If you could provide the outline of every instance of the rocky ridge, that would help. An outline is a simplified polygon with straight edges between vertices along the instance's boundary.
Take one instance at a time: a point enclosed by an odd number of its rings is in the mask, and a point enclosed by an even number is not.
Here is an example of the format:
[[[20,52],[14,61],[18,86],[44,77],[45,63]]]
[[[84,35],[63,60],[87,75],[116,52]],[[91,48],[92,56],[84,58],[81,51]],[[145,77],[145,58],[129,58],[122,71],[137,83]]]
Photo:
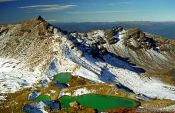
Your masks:
[[[149,73],[155,73],[160,70],[167,71],[175,70],[173,61],[175,53],[174,52],[174,41],[167,40],[166,42],[162,41],[164,39],[159,38],[153,39],[152,35],[142,32],[137,29],[132,29],[126,30],[121,27],[118,27],[108,31],[102,30],[97,30],[87,33],[67,33],[64,31],[51,25],[39,16],[19,24],[13,25],[0,26],[0,73],[1,87],[0,92],[1,94],[11,93],[29,87],[31,87],[36,84],[40,86],[46,85],[52,79],[53,75],[59,72],[70,72],[74,75],[83,77],[95,82],[100,82],[104,83],[109,82],[116,82],[130,89],[137,94],[145,95],[152,98],[167,99],[175,100],[175,86],[165,83],[154,76],[148,77]],[[1,99],[5,98],[2,95]]]

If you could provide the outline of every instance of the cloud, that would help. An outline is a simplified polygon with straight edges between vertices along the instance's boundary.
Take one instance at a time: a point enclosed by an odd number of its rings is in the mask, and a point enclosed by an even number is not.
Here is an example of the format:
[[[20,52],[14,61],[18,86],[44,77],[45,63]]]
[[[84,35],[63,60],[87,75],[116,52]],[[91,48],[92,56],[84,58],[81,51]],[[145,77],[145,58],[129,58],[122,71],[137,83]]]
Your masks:
[[[54,11],[59,11],[67,9],[78,6],[76,5],[71,4],[67,5],[63,5],[55,4],[51,4],[49,5],[36,5],[26,6],[20,7],[18,8],[25,9],[32,9],[41,11],[45,12]]]
[[[0,0],[0,3],[6,2],[17,1],[19,0]]]
[[[86,12],[81,11],[69,12],[67,13],[72,14],[99,14],[112,13],[125,13],[134,12],[136,11],[126,10],[106,10],[104,11],[84,11]]]
[[[48,19],[45,21],[52,22],[57,22],[57,20],[52,19]]]

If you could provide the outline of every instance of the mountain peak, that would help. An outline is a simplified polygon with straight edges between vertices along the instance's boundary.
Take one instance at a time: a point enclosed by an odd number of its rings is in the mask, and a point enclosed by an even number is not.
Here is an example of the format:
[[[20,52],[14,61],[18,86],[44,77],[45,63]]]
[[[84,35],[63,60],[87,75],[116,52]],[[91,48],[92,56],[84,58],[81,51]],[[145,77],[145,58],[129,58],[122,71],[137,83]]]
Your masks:
[[[29,25],[29,26],[38,24],[43,23],[47,24],[48,26],[48,22],[44,20],[41,16],[36,16],[32,18],[23,22],[23,24],[25,24]]]
[[[32,20],[46,21],[42,18],[44,17],[41,17],[39,14],[38,16],[32,18]]]

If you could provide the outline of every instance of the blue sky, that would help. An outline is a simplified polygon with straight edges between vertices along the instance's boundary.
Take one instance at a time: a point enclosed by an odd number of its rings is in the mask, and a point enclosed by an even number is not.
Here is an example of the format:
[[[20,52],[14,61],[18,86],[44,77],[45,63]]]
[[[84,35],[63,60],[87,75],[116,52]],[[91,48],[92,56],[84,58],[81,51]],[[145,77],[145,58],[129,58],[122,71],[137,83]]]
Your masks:
[[[26,19],[30,18],[34,16],[40,15],[50,22],[104,22],[127,21],[175,21],[175,0],[0,0],[0,12],[1,10],[0,17],[0,23],[10,23],[19,22]]]

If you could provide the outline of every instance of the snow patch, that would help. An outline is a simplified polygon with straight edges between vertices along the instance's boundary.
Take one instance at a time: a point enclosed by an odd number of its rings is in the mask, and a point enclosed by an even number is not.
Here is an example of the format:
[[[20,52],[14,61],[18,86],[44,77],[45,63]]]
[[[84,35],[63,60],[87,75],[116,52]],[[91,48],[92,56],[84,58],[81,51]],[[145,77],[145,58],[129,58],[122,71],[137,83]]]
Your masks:
[[[43,78],[40,71],[39,66],[35,68],[36,69],[32,72],[28,71],[26,67],[25,69],[24,66],[20,61],[14,59],[10,59],[0,58],[0,89],[0,93],[13,93],[17,91],[21,90],[25,88],[31,87],[33,84],[37,82]]]
[[[80,88],[76,90],[75,90],[73,94],[73,96],[78,96],[86,94],[93,93],[86,88]]]
[[[117,76],[117,80],[123,85],[134,91],[137,94],[143,94],[147,96],[152,98],[167,99],[175,100],[175,87],[161,82],[162,81],[157,80],[154,78],[141,78],[137,73],[124,69],[117,68],[111,67],[110,70],[110,72]]]
[[[6,100],[5,97],[6,96],[0,96],[0,100]]]
[[[77,68],[77,71],[73,72],[76,74],[74,75],[80,76],[84,78],[88,79],[95,82],[100,83],[102,82],[99,78],[97,74],[96,74],[91,71],[90,71],[87,69],[81,66],[78,70]]]
[[[66,96],[71,96],[71,93],[67,92],[66,92],[63,90],[62,90],[59,95],[59,97]]]
[[[104,31],[102,30],[97,30],[93,32],[96,34],[92,35],[95,37],[99,36],[104,37]]]
[[[167,60],[167,58],[162,54],[152,49],[150,49],[146,51],[147,53],[148,54],[156,59],[154,59],[155,61],[158,57],[158,59]]]

